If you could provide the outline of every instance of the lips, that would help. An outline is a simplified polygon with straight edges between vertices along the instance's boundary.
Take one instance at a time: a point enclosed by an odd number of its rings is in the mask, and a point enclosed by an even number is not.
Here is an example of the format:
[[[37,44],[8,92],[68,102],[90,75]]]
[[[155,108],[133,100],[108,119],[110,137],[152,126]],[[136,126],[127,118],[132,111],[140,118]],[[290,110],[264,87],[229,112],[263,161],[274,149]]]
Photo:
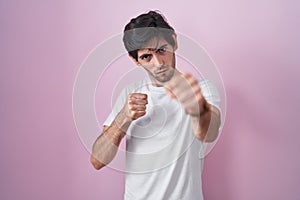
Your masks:
[[[166,67],[165,68],[156,72],[155,74],[160,74],[165,72],[169,69]]]

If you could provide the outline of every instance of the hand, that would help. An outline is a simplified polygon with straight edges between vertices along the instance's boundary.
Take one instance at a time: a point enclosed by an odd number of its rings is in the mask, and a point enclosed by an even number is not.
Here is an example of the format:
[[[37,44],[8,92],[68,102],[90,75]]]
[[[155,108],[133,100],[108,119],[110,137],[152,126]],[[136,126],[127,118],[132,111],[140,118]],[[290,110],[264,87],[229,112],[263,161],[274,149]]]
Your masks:
[[[137,93],[132,93],[128,95],[128,97],[126,103],[123,108],[123,111],[126,116],[127,117],[131,119],[129,120],[135,120],[145,115],[146,113],[146,104],[148,103],[147,98],[147,94]]]
[[[166,90],[167,95],[170,97],[175,99],[180,102],[182,106],[186,113],[192,116],[196,116],[199,117],[201,112],[201,114],[208,109],[208,104],[205,99],[201,92],[201,89],[196,78],[189,74],[183,74],[176,70],[175,69],[174,75],[171,80],[165,83],[164,86]]]

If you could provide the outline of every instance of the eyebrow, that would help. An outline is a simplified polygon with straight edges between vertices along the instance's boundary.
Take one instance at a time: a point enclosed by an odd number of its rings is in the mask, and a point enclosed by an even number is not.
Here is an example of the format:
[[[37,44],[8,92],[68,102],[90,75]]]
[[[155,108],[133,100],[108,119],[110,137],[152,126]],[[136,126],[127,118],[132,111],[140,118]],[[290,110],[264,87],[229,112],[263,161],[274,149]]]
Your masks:
[[[162,45],[158,48],[147,48],[147,50],[152,51],[156,51],[163,48],[167,46],[169,44],[164,44]],[[143,54],[138,58],[141,58],[141,60],[144,56],[149,55],[151,54],[149,53],[145,53]]]
[[[167,46],[169,44],[165,44],[163,45],[158,48],[157,47],[157,51],[159,49],[161,49]]]

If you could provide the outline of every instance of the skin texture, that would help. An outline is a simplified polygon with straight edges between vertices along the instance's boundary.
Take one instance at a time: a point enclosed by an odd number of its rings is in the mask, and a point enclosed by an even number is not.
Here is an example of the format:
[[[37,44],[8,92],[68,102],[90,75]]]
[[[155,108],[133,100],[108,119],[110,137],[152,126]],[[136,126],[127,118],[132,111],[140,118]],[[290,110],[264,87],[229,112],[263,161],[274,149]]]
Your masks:
[[[138,50],[138,60],[137,60],[130,56],[137,66],[142,66],[147,72],[153,86],[160,87],[164,87],[167,95],[171,98],[176,99],[181,105],[187,114],[191,116],[191,122],[194,134],[200,140],[206,142],[213,142],[217,137],[220,124],[220,115],[219,110],[207,102],[201,92],[201,89],[196,78],[189,74],[182,73],[175,69],[175,52],[177,48],[177,44],[176,35],[173,35],[175,42],[174,46],[170,45],[164,38],[152,38],[145,46],[145,48]],[[100,169],[111,161],[114,157],[120,143],[132,121],[138,119],[146,114],[147,98],[147,94],[137,93],[133,93],[128,96],[126,103],[123,108],[109,127],[104,127],[102,134],[97,138],[93,146],[91,158],[91,162],[96,169]]]

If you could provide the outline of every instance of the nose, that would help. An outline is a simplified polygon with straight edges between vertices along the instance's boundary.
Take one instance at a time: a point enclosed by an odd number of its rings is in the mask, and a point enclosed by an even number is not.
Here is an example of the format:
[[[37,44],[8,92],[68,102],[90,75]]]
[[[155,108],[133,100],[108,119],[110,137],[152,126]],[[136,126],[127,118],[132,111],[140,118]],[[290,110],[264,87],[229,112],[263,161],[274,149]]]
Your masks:
[[[164,65],[165,64],[162,56],[155,54],[153,56],[153,64],[155,67],[159,67]]]

